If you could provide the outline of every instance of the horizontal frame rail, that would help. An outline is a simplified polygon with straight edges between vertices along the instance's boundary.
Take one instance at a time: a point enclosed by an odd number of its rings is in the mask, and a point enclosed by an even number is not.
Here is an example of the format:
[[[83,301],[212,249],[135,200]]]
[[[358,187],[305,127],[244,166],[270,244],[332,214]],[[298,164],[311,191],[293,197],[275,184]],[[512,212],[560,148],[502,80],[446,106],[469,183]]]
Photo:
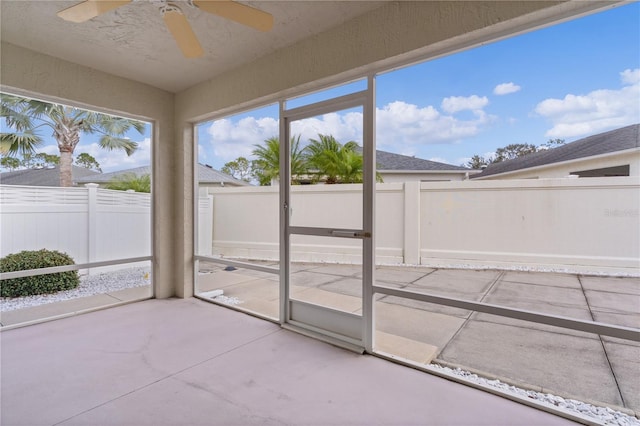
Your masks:
[[[367,91],[356,92],[338,97],[299,107],[286,110],[283,111],[283,117],[290,121],[295,121],[313,117],[320,115],[363,106],[365,101],[366,101]]]
[[[459,308],[496,315],[504,317],[517,319],[569,329],[586,332],[640,342],[640,329],[612,325],[596,322],[578,320],[560,316],[548,315],[530,311],[510,308],[479,302],[472,302],[460,299],[438,296],[430,294],[409,292],[404,290],[374,285],[373,289],[374,293],[378,293]]]
[[[370,238],[371,234],[362,230],[358,229],[329,228],[308,227],[293,226],[289,227],[290,234],[327,237],[342,238],[358,238],[356,239]]]
[[[18,278],[56,273],[107,266],[153,260],[153,256],[145,256],[143,257],[139,257],[113,260],[87,263],[82,264],[68,265],[52,267],[26,270],[0,273],[0,281],[3,280]]]
[[[225,259],[209,256],[200,255],[196,255],[194,260],[223,264],[228,266],[232,266],[247,269],[249,269],[278,275],[280,272],[279,268],[270,267],[266,266],[262,266],[244,262]]]

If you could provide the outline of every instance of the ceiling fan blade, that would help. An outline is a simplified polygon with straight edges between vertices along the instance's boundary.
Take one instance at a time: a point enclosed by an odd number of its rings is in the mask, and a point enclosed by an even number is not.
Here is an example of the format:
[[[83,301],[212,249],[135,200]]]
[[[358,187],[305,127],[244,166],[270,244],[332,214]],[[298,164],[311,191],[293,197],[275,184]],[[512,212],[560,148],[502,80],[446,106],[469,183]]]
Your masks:
[[[162,15],[166,25],[176,41],[184,56],[188,58],[195,58],[203,56],[204,52],[196,36],[186,18],[179,10],[171,10],[166,12]]]
[[[67,8],[57,13],[58,17],[71,22],[79,23],[87,21],[95,17],[129,3],[133,0],[104,1],[98,0],[86,0],[83,2]]]
[[[273,26],[273,16],[270,14],[255,8],[230,0],[196,0],[195,3],[200,9],[210,13],[215,14],[261,31],[269,31]]]

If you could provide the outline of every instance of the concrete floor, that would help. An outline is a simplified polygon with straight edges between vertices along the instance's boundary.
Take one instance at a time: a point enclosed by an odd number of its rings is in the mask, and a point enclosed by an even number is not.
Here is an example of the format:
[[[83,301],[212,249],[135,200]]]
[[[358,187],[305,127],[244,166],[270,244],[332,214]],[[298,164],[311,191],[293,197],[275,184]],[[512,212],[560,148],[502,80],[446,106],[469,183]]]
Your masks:
[[[26,327],[3,331],[0,335],[2,376],[1,385],[1,425],[248,425],[252,424],[367,425],[559,425],[574,424],[568,420],[480,391],[371,356],[362,356],[283,329],[275,324],[195,299],[169,299],[144,301]]]
[[[375,304],[377,340],[376,350],[392,353],[420,363],[432,362],[461,368],[525,388],[612,407],[633,415],[640,413],[640,343],[611,338],[400,298],[379,295]],[[585,276],[570,274],[435,269],[415,267],[379,267],[376,272],[377,284],[382,285],[535,311],[584,320],[603,322],[640,329],[640,279]],[[292,276],[292,296],[300,300],[324,305],[348,312],[359,313],[361,305],[360,266],[325,264],[295,264]],[[198,279],[198,290],[224,289],[224,295],[242,301],[236,307],[274,318],[278,316],[278,276],[249,270],[224,271],[222,267],[210,264],[202,266],[204,272]],[[389,344],[383,337],[394,336],[398,338]]]

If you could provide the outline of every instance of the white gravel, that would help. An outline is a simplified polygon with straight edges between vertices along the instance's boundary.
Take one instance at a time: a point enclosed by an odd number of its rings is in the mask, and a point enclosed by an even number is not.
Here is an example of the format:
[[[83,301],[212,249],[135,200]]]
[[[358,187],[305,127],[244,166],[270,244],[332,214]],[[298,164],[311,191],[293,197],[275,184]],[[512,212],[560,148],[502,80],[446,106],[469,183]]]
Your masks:
[[[471,382],[491,387],[526,398],[531,399],[553,405],[566,410],[589,417],[602,424],[606,425],[629,426],[640,426],[640,419],[612,409],[608,407],[595,406],[587,403],[572,399],[567,399],[551,394],[522,389],[502,382],[496,379],[487,379],[470,372],[457,368],[454,369],[436,364],[430,364],[430,367],[447,373],[453,375],[461,377]]]
[[[102,294],[135,287],[150,285],[151,281],[149,267],[137,267],[124,269],[92,275],[84,275],[80,277],[80,283],[78,287],[74,289],[46,295],[38,295],[14,298],[0,298],[0,311],[4,312],[8,311],[78,298],[98,294]]]

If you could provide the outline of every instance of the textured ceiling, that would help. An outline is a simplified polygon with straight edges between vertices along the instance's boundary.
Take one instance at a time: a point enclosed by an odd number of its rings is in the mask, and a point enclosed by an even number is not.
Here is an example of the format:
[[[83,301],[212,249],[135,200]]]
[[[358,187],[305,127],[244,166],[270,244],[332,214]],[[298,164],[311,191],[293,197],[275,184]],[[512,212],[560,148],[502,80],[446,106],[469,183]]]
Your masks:
[[[0,36],[3,41],[126,78],[142,82],[173,92],[182,90],[310,36],[324,31],[381,6],[381,1],[241,1],[274,15],[274,27],[270,32],[264,33],[191,7],[185,1],[171,1],[180,6],[187,17],[205,52],[203,58],[185,59],[163,22],[157,3],[149,0],[138,0],[83,23],[66,22],[56,16],[56,12],[80,2],[80,0],[57,1],[0,0]]]

